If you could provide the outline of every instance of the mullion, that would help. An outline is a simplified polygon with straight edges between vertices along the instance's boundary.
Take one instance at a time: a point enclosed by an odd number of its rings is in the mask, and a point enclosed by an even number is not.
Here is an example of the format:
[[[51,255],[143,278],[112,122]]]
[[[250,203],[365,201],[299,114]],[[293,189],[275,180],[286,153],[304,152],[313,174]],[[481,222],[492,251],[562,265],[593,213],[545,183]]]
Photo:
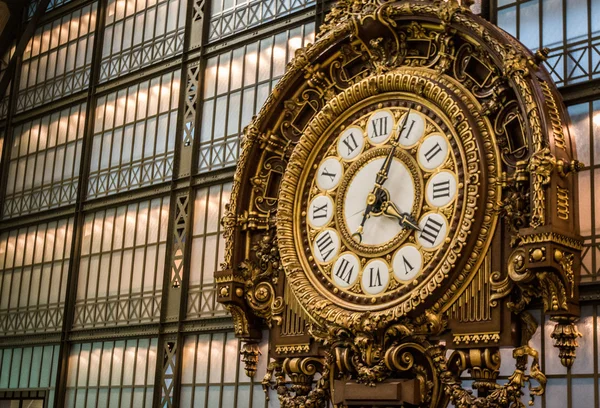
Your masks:
[[[94,306],[94,315],[92,319],[92,326],[95,327],[97,323],[101,321],[105,323],[103,316],[101,317],[98,316],[98,308],[100,301],[100,279],[103,272],[103,258],[102,254],[105,243],[106,234],[107,216],[110,210],[111,209],[107,209],[102,212],[102,227],[101,231],[100,244],[99,243],[100,250],[98,254],[98,271],[96,275],[95,294],[93,298]],[[109,263],[108,266],[109,271],[112,261],[112,255],[107,257]],[[114,235],[114,222],[115,218],[113,216],[113,226],[112,230]],[[107,289],[107,297],[108,295],[108,287]],[[88,286],[89,288],[89,281]]]
[[[124,378],[125,362],[126,351],[127,343],[127,339],[126,339],[119,340],[123,342],[122,355],[123,355],[121,363],[121,372],[119,378],[120,382],[119,387],[119,403],[118,407],[122,407],[122,405],[121,401],[123,396],[124,385],[123,376]],[[115,343],[114,349],[116,349],[116,340]],[[112,370],[111,373],[112,375]]]
[[[127,222],[130,204],[122,207],[117,207],[115,210],[115,218],[113,226],[113,231],[114,233],[119,208],[124,208],[124,221],[123,226],[124,230],[120,249],[117,248],[114,239],[111,245],[112,249],[110,252],[111,265],[112,266],[112,258],[115,253],[120,252],[120,259],[118,273],[118,280],[116,296],[114,300],[116,303],[115,309],[117,314],[115,324],[118,325],[118,321],[119,305],[121,293],[121,282],[123,270],[123,265],[125,254],[127,251],[126,243],[127,233]],[[111,298],[110,293],[109,285],[113,270],[112,267],[109,270],[109,274],[107,282],[106,301],[106,305],[108,306]],[[135,253],[135,240],[133,241],[132,254]],[[103,322],[105,327],[108,322]],[[133,266],[133,255],[132,256],[132,268]],[[136,219],[136,225],[137,223],[137,217]]]
[[[214,160],[214,155],[216,155],[215,148],[216,142],[214,134],[216,126],[216,117],[217,105],[219,97],[218,89],[219,87],[219,79],[221,75],[220,71],[221,65],[221,58],[227,53],[223,53],[218,55],[216,63],[217,71],[215,77],[214,91],[213,102],[213,108],[211,113],[212,117],[211,122],[211,139],[209,142],[209,158],[206,171],[214,170],[213,166]]]
[[[64,148],[63,158],[62,163],[62,167],[59,180],[63,180],[64,180],[65,176],[65,170],[67,161],[69,142],[69,135],[70,127],[69,129],[71,115],[69,115],[67,119],[67,127],[65,135],[65,142],[62,147]],[[57,205],[60,206],[62,201],[61,197],[62,191],[60,191],[58,193],[58,201]],[[57,184],[59,184],[60,190],[62,190],[63,183],[59,181]],[[54,184],[54,172],[52,176],[52,184]],[[51,208],[53,207],[51,201],[48,206]],[[57,152],[58,152],[58,147],[56,148]],[[56,162],[56,156],[55,158],[55,164]],[[63,111],[60,115],[62,116]],[[75,157],[73,157],[74,162]]]
[[[114,21],[106,25],[107,28],[112,27],[110,39],[110,46],[108,54],[108,60],[106,76],[103,80],[106,81],[111,77],[111,68],[115,38],[115,28],[117,21],[117,0],[113,0],[112,5],[114,8]],[[104,43],[105,37],[104,37],[102,42]],[[106,29],[105,32],[106,34]]]
[[[565,85],[569,82],[568,59],[568,48],[567,34],[568,36],[567,27],[567,12],[568,14],[567,5],[567,0],[562,0],[562,28],[563,32],[562,39],[562,47],[561,51],[563,62],[563,84]]]
[[[114,168],[113,165],[113,157],[115,146],[116,133],[120,130],[121,132],[121,143],[115,148],[119,150],[119,154],[116,167],[116,173],[114,176],[115,182],[114,193],[119,192],[120,188],[121,174],[122,164],[123,166],[122,157],[125,133],[127,128],[127,113],[130,102],[130,94],[129,92],[131,87],[121,89],[125,92],[124,100],[125,100],[123,111],[123,122],[120,126],[114,126],[111,132],[111,148],[109,156],[108,172],[107,176],[109,185],[110,184],[111,174]],[[120,91],[116,93],[117,97],[115,101],[115,106],[118,106],[119,96]],[[110,187],[108,184],[107,187],[106,192],[110,194],[111,192]],[[116,125],[116,115],[115,117],[115,125]],[[134,124],[135,122],[135,115],[134,117]]]
[[[159,125],[162,114],[161,109],[163,94],[164,80],[164,76],[168,75],[172,78],[174,74],[170,73],[171,74],[164,74],[159,77],[159,90],[157,98],[157,108],[155,124],[154,135],[154,139],[151,141],[153,146],[151,160],[152,158],[152,163],[148,163],[147,158],[145,154],[145,146],[148,140],[144,139],[144,152],[142,161],[141,165],[142,172],[144,167],[149,164],[150,166],[150,183],[152,184],[154,177],[154,163],[157,158],[157,153],[156,146],[158,142],[159,138]],[[170,115],[170,98],[167,107],[167,115]],[[173,82],[173,80],[171,80],[169,84],[169,89]],[[144,186],[144,182],[142,179],[140,185]],[[166,153],[169,149],[165,149]],[[169,96],[172,94],[169,92]],[[165,137],[167,139],[169,138]]]
[[[74,400],[77,404],[78,402],[78,392],[77,392],[79,388],[79,372],[82,360],[81,355],[82,350],[83,348],[83,344],[80,344],[73,347],[78,347],[77,356],[77,367],[75,371],[74,385]]]
[[[8,233],[0,234],[0,249],[4,249],[4,254],[2,260],[3,260],[2,264],[3,266],[2,270],[2,274],[0,274],[0,296],[2,293],[4,288],[4,284],[5,280],[4,277],[6,274],[6,264],[8,256],[8,244],[10,236],[10,232],[6,232]],[[6,238],[4,241],[1,237],[6,234]],[[1,366],[2,357],[0,353],[0,368]],[[4,331],[2,326],[0,326],[0,330]],[[0,314],[2,311],[0,307]],[[8,306],[7,309],[8,311]]]
[[[112,343],[112,347],[110,347],[110,362],[108,386],[108,400],[110,404],[113,386],[113,369],[115,356],[114,353],[117,346],[117,340],[112,340],[110,341],[103,341],[102,344],[103,355],[107,343]],[[120,392],[119,394],[119,404],[120,402]]]
[[[141,312],[144,295],[144,289],[143,284],[144,284],[146,260],[148,248],[148,235],[151,211],[153,200],[147,202],[148,204],[147,210],[149,215],[146,218],[146,227],[142,238],[144,242],[141,246],[143,249],[143,253],[141,273],[141,279],[139,293],[139,306],[138,317],[139,323],[141,323],[142,317]],[[131,308],[133,296],[134,280],[135,271],[132,269],[130,277],[129,292],[129,305]],[[140,204],[138,204],[138,216],[136,220],[136,235],[135,239],[137,240],[138,223],[140,222],[140,215],[143,217],[139,210]],[[129,320],[132,314],[130,308],[130,312],[128,316],[128,323],[132,323]],[[134,262],[136,259],[135,250],[134,252]],[[137,247],[137,242],[135,242],[135,246]]]
[[[179,87],[182,88],[182,69],[172,71],[169,75],[170,79],[169,90],[169,99],[167,103],[166,122],[166,131],[164,141],[164,148],[165,152],[162,166],[163,170],[163,174],[160,181],[165,181],[169,178],[168,173],[169,149],[169,142],[171,125],[177,126],[180,113],[178,109],[174,110],[172,103],[174,96],[174,84],[177,79],[177,75],[179,72]],[[175,123],[171,124],[171,116],[174,111],[176,114]],[[174,166],[174,157],[171,173],[172,177],[176,172]],[[155,158],[156,156],[156,147],[158,143],[158,132],[157,134],[157,140],[155,143]],[[175,100],[179,101],[179,97]],[[151,172],[155,172],[153,168]],[[159,122],[157,120],[157,127]]]
[[[116,252],[115,247],[115,232],[118,227],[117,222],[118,216],[118,212],[119,206],[113,209],[111,244],[110,249],[106,252],[111,255],[108,256],[109,261],[108,274],[106,281],[106,292],[104,298],[101,302],[105,302],[106,308],[108,310],[110,299],[110,281],[113,261],[113,257]],[[123,255],[123,251],[121,248],[121,259],[119,269],[120,271],[122,269]],[[95,301],[99,304],[100,302],[100,297],[97,292]],[[99,287],[100,277],[102,270],[99,271],[98,278],[98,289]],[[102,322],[105,327],[107,323],[103,316]],[[99,320],[95,321],[93,326],[95,327]],[[125,234],[123,234],[123,243],[125,238]],[[104,252],[103,246],[100,251]],[[126,216],[123,222],[126,223]],[[108,210],[105,210],[105,215]],[[118,297],[117,299],[117,306],[118,304]],[[101,257],[103,255],[98,255]],[[104,233],[104,227],[103,230]],[[119,282],[120,285],[120,279]]]
[[[98,191],[100,187],[100,179],[102,175],[102,162],[103,148],[106,130],[106,112],[109,105],[110,100],[109,99],[110,95],[105,96],[105,102],[103,108],[102,107],[103,113],[101,131],[99,134],[100,141],[98,150],[99,150],[96,174],[96,192],[94,192],[94,196],[98,196]],[[116,117],[117,95],[115,92],[115,94],[112,123],[114,123]],[[92,149],[93,147],[93,140],[92,142]]]
[[[127,18],[127,5],[128,1],[127,0],[123,0],[123,6],[124,8],[123,13],[123,17],[120,21],[122,22],[120,31],[121,43],[119,49],[119,54],[122,56],[123,45],[125,36],[125,25]],[[119,63],[118,70],[119,74],[120,74],[122,70],[123,59],[124,58],[119,58]],[[113,28],[113,35],[118,22],[117,22],[115,18],[115,22]],[[118,3],[115,3],[115,7],[117,7],[116,4]],[[115,12],[116,14],[116,9]]]
[[[57,98],[53,95],[51,96],[50,101],[53,101],[63,96],[64,96],[64,88],[66,80],[66,74],[67,70],[66,61],[66,57],[68,50],[67,46],[68,42],[68,38],[67,39],[67,44],[61,44],[61,34],[64,27],[63,21],[64,17],[62,17],[54,21],[60,21],[60,28],[58,36],[57,57],[57,66],[60,59],[60,52],[62,48],[66,48],[65,55],[65,61],[63,71],[60,78],[63,80],[63,85],[59,92],[60,92],[60,96]],[[57,78],[53,78],[56,79],[52,82],[56,83]],[[36,87],[37,85],[37,79],[36,81]],[[66,36],[68,37],[68,32]]]
[[[46,147],[43,151],[43,157],[41,167],[45,174],[46,164],[51,148],[48,146],[49,142],[50,127],[52,115],[48,115],[48,125],[46,133],[47,135]],[[40,152],[39,141],[41,138],[42,122],[43,124],[45,118],[43,117],[39,119],[38,142],[38,146],[36,150],[36,166],[37,164],[37,158]],[[54,184],[54,179],[52,176],[50,179],[50,183],[48,187],[50,192],[49,195],[51,197],[53,192]],[[44,175],[42,175],[40,186],[39,185],[40,194],[43,194],[44,188]],[[34,187],[29,194],[33,195],[35,191]],[[24,213],[21,208],[19,211],[19,215]],[[23,198],[25,195],[26,190],[23,189]],[[56,154],[54,154],[54,161],[56,161]],[[57,141],[55,145],[57,148],[58,142],[58,136]],[[43,208],[40,204],[37,208]],[[60,122],[60,113],[59,115],[59,124]],[[47,207],[51,207],[50,203]],[[59,126],[58,124],[57,131],[58,131]]]
[[[26,156],[22,158],[24,161],[23,171],[24,173],[22,177],[21,190],[25,190],[24,189],[26,182],[27,173],[28,161],[28,157],[29,159],[28,152],[30,151],[31,139],[31,135],[32,129],[30,126],[28,130],[27,143],[27,147],[25,151],[26,155]],[[19,178],[18,173],[19,168],[17,168],[17,176],[15,182],[15,187]]]
[[[139,175],[141,176],[143,167],[145,144],[145,137],[147,132],[149,115],[149,111],[151,103],[152,86],[152,78],[150,78],[146,81],[138,84],[138,98],[141,91],[141,84],[143,83],[147,84],[147,88],[145,112],[143,118],[140,118],[138,123],[138,108],[136,105],[136,111],[135,116],[136,120],[133,125],[134,127],[133,131],[132,146],[130,153],[129,164],[130,169],[129,172],[129,178],[127,184],[128,188],[134,187],[133,178],[134,157],[135,143],[138,137],[142,137],[140,161]],[[142,135],[138,135],[137,128],[139,122],[143,122],[143,131]],[[142,180],[140,176],[139,186]],[[124,167],[122,163],[121,168]]]
[[[138,356],[139,348],[139,339],[136,339],[135,345],[135,349],[133,366],[132,373],[131,386],[130,407],[134,407],[133,403],[136,385],[135,382],[135,376]],[[125,354],[127,351],[127,340],[126,342],[124,352]],[[124,363],[123,366],[125,365]]]
[[[59,277],[59,295],[57,301],[57,308],[65,307],[63,306],[64,300],[61,301],[61,298],[66,299],[66,293],[62,294],[62,284],[65,273],[65,266],[68,274],[69,265],[71,261],[70,257],[67,257],[67,250],[70,254],[70,248],[67,247],[67,243],[71,240],[71,246],[74,246],[73,240],[74,236],[73,232],[73,226],[71,222],[72,218],[68,218],[66,224],[66,228],[65,241],[63,245],[63,253],[61,257],[61,265]],[[48,305],[51,304],[50,300],[51,286],[52,285],[48,285]],[[56,247],[56,239],[54,239],[54,243],[52,253],[52,258],[54,258]],[[53,265],[50,270],[52,281],[53,279],[55,273]],[[58,234],[58,227],[59,223],[57,220],[57,224],[55,234]],[[70,239],[66,239],[67,236],[70,236]],[[61,322],[65,318],[61,318]]]
[[[158,282],[163,282],[163,279],[158,280],[159,257],[161,249],[160,250],[161,240],[162,224],[160,221],[162,218],[163,211],[165,211],[165,202],[166,200],[164,197],[160,199],[159,219],[157,232],[156,243],[156,252],[154,262],[155,263],[153,279],[153,291],[152,296],[153,298],[151,311],[153,315],[156,313],[154,304],[154,300],[158,295],[158,287],[157,289]],[[167,272],[163,265],[163,276]],[[168,207],[167,214],[167,219],[170,209]],[[161,294],[161,303],[163,300]],[[145,274],[145,267],[144,272]]]
[[[25,321],[26,321],[29,314],[31,296],[32,282],[33,276],[35,270],[33,266],[29,266],[30,270],[29,275],[29,286],[27,289],[27,293],[26,297],[27,297],[24,309],[25,315],[26,316]],[[39,229],[39,224],[35,228],[35,232],[33,238],[34,242],[32,252],[32,265],[34,261],[35,263],[35,259],[37,244],[37,240],[38,242],[37,236]],[[36,304],[35,307],[36,311],[39,311],[39,304]],[[28,331],[26,325],[22,328],[24,332]],[[23,284],[23,279],[24,277],[22,273],[21,278],[21,284]],[[19,296],[21,298],[23,294],[21,292]]]
[[[12,276],[9,297],[9,310],[18,311],[19,307],[18,302],[19,299],[17,299],[16,307],[11,307],[11,303],[13,295],[18,296],[20,291],[23,275],[24,270],[26,267],[25,263],[27,254],[27,243],[29,232],[30,227],[26,227],[24,232],[25,237],[24,241],[22,258],[20,267],[14,268]],[[14,285],[13,280],[15,280],[15,273],[17,268],[20,270],[18,284],[19,290],[14,290]],[[17,266],[17,251],[15,251],[14,265]],[[18,248],[18,234],[17,239],[15,247]]]
[[[206,202],[205,211],[203,222],[203,240],[202,245],[203,249],[202,254],[202,263],[200,284],[199,301],[199,306],[198,315],[202,316],[203,312],[202,311],[204,304],[204,299],[203,295],[205,288],[204,280],[206,251],[207,247],[207,234],[208,218],[210,202],[210,187],[206,189]],[[209,306],[214,311],[214,304]],[[211,345],[212,343],[212,335],[211,337]],[[208,388],[207,391],[208,394]]]
[[[73,181],[77,180],[77,184],[79,184],[79,179],[77,175],[79,172],[79,168],[77,168],[77,157],[81,157],[80,153],[83,153],[83,139],[80,135],[79,130],[81,125],[82,107],[85,105],[79,105],[77,108],[77,119],[76,132],[74,144],[74,149],[75,157],[73,158],[72,171],[72,176]],[[81,167],[81,159],[79,162],[79,167]],[[68,201],[72,203],[72,199]]]
[[[194,350],[193,357],[194,355],[192,366],[193,364],[192,371],[192,384],[188,385],[191,389],[191,401],[195,402],[196,395],[195,390],[196,392],[196,385],[197,383],[196,378],[198,366],[198,347],[200,336],[197,334],[194,338]],[[205,394],[208,392],[205,385]],[[185,337],[184,339],[184,345],[185,343]]]
[[[9,162],[7,168],[8,173],[10,176],[10,165],[15,162],[14,180],[11,181],[8,176],[7,179],[5,191],[8,191],[8,185],[12,184],[12,195],[16,196],[16,187],[18,178],[19,164],[19,152],[17,152],[17,157],[13,159],[12,156],[12,147],[9,146],[7,150],[7,158],[6,158]],[[16,132],[14,128],[10,130],[12,133],[12,139],[14,140]],[[21,133],[24,126],[16,127],[21,129]],[[19,140],[22,142],[22,136]],[[13,211],[8,214],[12,215]],[[14,208],[14,202],[13,205]]]
[[[70,41],[70,34],[71,32],[70,27],[73,22],[73,13],[68,22],[66,30],[67,30],[67,36],[66,43],[64,44],[65,52],[64,70],[63,77],[65,79],[63,82],[63,87],[66,87],[66,79],[68,75],[71,75],[71,88],[74,88],[75,78],[75,71],[76,73],[75,62],[73,65],[73,70],[68,72],[68,64],[70,53],[70,48],[71,42],[74,42],[76,45],[76,41]],[[65,88],[61,93],[60,98],[66,95]],[[80,27],[78,24],[78,34]],[[65,18],[65,15],[61,20]],[[62,24],[61,27],[62,30]]]
[[[92,308],[91,317],[88,314],[88,302],[90,302],[90,277],[91,279],[90,273],[94,256],[94,245],[97,235],[95,226],[98,214],[99,213],[94,213],[92,217],[92,222],[91,227],[92,231],[91,235],[89,239],[89,248],[87,269],[84,292],[82,295],[83,299],[82,309],[83,319],[81,323],[83,329],[86,325],[86,320],[91,319],[92,323],[92,327],[96,318],[95,316],[96,312]],[[98,264],[99,266],[101,257],[102,256],[98,255]],[[98,265],[98,274],[100,269]],[[95,304],[95,300],[92,297],[92,299]],[[84,220],[84,224],[83,229],[86,223]],[[103,233],[99,232],[101,234]]]
[[[99,353],[99,361],[97,371],[97,383],[94,387],[96,391],[96,395],[95,402],[94,406],[96,407],[99,405],[99,401],[100,389],[102,369],[103,357],[103,342],[91,342],[91,355],[94,349],[94,344],[100,344]],[[89,377],[88,380],[88,388],[90,387],[89,382]],[[86,396],[86,405],[88,398]]]
[[[590,187],[591,197],[595,197],[596,189],[595,190],[596,169],[595,156],[593,148],[596,143],[594,139],[594,101],[590,101],[588,104],[588,123],[589,129],[588,131],[590,139],[590,162],[594,168],[590,170]],[[592,228],[591,235],[593,256],[592,260],[593,264],[593,281],[597,281],[599,272],[598,269],[598,258],[596,248],[598,241],[598,229],[596,218],[595,205],[590,205],[591,224]]]
[[[91,368],[92,368],[91,364],[94,347],[93,348],[94,342],[89,342],[91,343],[88,343],[90,348],[89,350],[89,354],[87,364],[87,366],[85,384],[85,395],[84,408],[88,408],[88,398],[90,386],[90,381]],[[82,343],[81,348],[83,348],[83,344]]]
[[[591,0],[587,0],[586,4],[587,6],[587,42],[586,46],[587,50],[585,51],[588,55],[588,78],[590,79],[592,78],[594,69],[593,68],[592,42],[591,33],[592,35],[592,24],[591,15],[592,13]]]
[[[41,118],[33,122],[37,129],[37,142],[34,151],[30,154],[31,140],[33,127],[30,127],[29,140],[27,155],[27,159],[31,156],[33,157],[33,161],[32,178],[30,190],[32,193],[29,197],[29,212],[35,208],[33,204],[33,193],[36,189],[35,183],[35,179],[37,166],[38,156],[40,149],[41,134],[42,126],[42,122]],[[21,193],[24,199],[26,188],[26,181],[24,180],[23,188]],[[26,175],[29,165],[28,160],[26,159]],[[22,214],[22,209],[18,212]],[[41,199],[41,191],[40,193],[40,201]],[[39,208],[39,203],[37,207]],[[57,144],[58,146],[58,139]],[[55,160],[56,162],[56,155]]]
[[[136,257],[136,253],[138,248],[137,241],[138,225],[140,217],[140,203],[136,203],[136,212],[134,233],[133,242],[132,267],[130,271],[129,282],[129,292],[127,304],[127,315],[126,317],[127,321],[126,323],[130,324],[131,322],[129,321],[132,314],[131,311],[132,301],[131,303],[132,295],[133,279]],[[121,298],[121,281],[119,281],[119,301]],[[145,259],[145,254],[146,250],[144,247],[144,261]]]
[[[234,407],[237,407],[238,398],[239,382],[239,373],[240,363],[239,358],[235,360],[235,384],[234,391],[235,389],[234,398]],[[237,337],[233,337],[236,339],[237,343],[237,353],[238,357],[240,354],[241,342]],[[225,371],[225,362],[226,360],[224,355],[223,362],[223,374]],[[250,386],[250,390],[254,387]],[[249,401],[252,401],[251,397]]]

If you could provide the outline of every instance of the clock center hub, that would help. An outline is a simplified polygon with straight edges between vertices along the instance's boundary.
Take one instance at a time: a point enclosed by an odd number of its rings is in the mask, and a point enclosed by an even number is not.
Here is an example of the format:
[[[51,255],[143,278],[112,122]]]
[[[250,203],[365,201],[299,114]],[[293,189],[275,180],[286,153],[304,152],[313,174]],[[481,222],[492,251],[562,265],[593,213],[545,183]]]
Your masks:
[[[385,252],[402,243],[413,230],[402,221],[402,215],[412,219],[417,218],[421,207],[422,187],[422,174],[416,162],[401,149],[395,149],[385,182],[381,186],[376,185],[377,175],[392,149],[390,146],[374,148],[366,152],[350,166],[340,186],[339,196],[343,203],[338,209],[337,221],[340,226],[344,243],[356,252],[371,255]],[[360,238],[355,232],[361,231]]]

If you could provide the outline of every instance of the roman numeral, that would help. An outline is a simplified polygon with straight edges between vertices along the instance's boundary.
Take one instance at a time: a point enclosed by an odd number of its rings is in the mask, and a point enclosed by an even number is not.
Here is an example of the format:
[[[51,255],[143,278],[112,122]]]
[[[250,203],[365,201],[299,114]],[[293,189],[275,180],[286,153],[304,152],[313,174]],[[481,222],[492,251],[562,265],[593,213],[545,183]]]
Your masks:
[[[402,256],[403,260],[403,264],[405,271],[405,275],[407,275],[415,268],[407,261],[406,257]]]
[[[358,146],[358,144],[353,133],[352,133],[344,139],[342,141],[346,146],[348,150],[347,156],[348,155],[349,156],[355,151]]]
[[[323,206],[319,207],[317,205],[313,205],[313,219],[315,219],[326,218],[328,214],[328,204],[324,204]]]
[[[338,264],[338,267],[334,272],[335,275],[347,284],[348,284],[349,286],[352,275],[354,269],[354,265],[353,265],[348,269],[350,263],[347,259],[343,258],[342,257],[340,264]]]
[[[438,142],[427,152],[424,155],[428,163],[429,162],[436,156],[436,155],[442,151],[442,147],[438,144],[440,143]]]
[[[426,223],[422,229],[419,237],[426,241],[433,246],[435,243],[443,225],[443,224],[437,221],[430,217],[427,219]]]
[[[330,232],[326,232],[328,233],[322,235],[316,240],[317,246],[322,257],[323,261],[327,261],[330,256],[334,250],[334,244]],[[324,256],[324,252],[328,250],[328,251]]]
[[[415,123],[415,120],[412,120],[410,126],[406,132],[405,140],[406,138],[407,140]]]
[[[332,173],[328,172],[327,168],[325,167],[322,172],[321,175],[330,177],[332,183],[335,179],[336,175],[336,173]]]
[[[433,198],[434,200],[440,198],[446,197],[450,197],[450,181],[448,180],[446,181],[435,183],[433,185]]]
[[[374,268],[372,267],[371,266],[370,271],[369,287],[378,287],[382,286],[380,272],[379,267],[374,274]]]
[[[385,117],[378,118],[372,121],[373,137],[372,135],[373,138],[382,136],[387,134],[388,118],[387,116],[383,116]]]

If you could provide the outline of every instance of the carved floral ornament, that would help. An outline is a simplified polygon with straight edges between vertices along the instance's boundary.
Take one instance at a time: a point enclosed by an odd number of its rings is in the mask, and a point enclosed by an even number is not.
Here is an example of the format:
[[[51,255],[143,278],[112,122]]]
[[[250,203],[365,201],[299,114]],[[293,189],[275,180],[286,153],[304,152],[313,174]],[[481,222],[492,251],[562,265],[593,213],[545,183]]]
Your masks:
[[[416,406],[521,407],[522,387],[529,382],[531,396],[543,394],[546,379],[539,368],[537,352],[527,345],[538,324],[525,309],[536,297],[557,325],[552,335],[564,365],[573,365],[577,343],[578,291],[581,245],[575,213],[576,171],[581,167],[574,158],[565,109],[543,65],[544,51],[533,55],[516,40],[454,1],[339,1],[326,18],[314,44],[300,50],[252,123],[246,128],[227,213],[223,220],[226,241],[225,260],[215,277],[218,298],[233,314],[236,334],[246,342],[242,352],[249,376],[256,372],[261,324],[271,327],[272,358],[263,385],[277,390],[281,407],[324,406],[330,398],[338,406],[352,405],[359,387],[377,386]],[[496,383],[500,362],[499,347],[513,346],[517,369],[504,386]],[[477,398],[462,388],[458,377],[467,370],[480,393]],[[371,167],[381,164],[373,190],[360,188]],[[409,193],[394,196],[399,175],[410,181]],[[473,292],[472,302],[480,309],[460,312]],[[367,198],[365,210],[355,194],[363,189]],[[368,223],[382,225],[378,234],[368,233]],[[388,240],[380,237],[388,231],[401,231]],[[446,342],[456,351],[446,359]],[[521,332],[520,340],[510,335],[515,329]],[[359,212],[348,210],[357,200]],[[322,378],[312,385],[317,372]]]

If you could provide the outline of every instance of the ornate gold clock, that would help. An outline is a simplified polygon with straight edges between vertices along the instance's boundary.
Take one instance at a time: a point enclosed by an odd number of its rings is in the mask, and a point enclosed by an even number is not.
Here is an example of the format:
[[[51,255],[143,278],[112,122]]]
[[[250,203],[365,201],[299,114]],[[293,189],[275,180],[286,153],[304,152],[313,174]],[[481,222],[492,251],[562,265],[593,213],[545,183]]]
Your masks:
[[[283,264],[287,269],[292,289],[302,306],[317,319],[363,330],[368,326],[382,327],[394,319],[408,314],[426,304],[439,312],[451,297],[453,290],[446,290],[446,297],[439,298],[439,289],[465,281],[481,261],[498,215],[491,210],[498,194],[498,152],[493,147],[486,123],[466,109],[457,95],[468,96],[458,82],[437,78],[435,71],[407,69],[373,77],[353,86],[331,100],[306,127],[290,158],[289,170],[283,177],[279,198],[277,231]],[[486,215],[477,220],[472,216],[477,210]],[[487,153],[482,161],[479,151]]]
[[[473,226],[471,215],[479,196],[487,196],[479,177],[481,170],[477,167],[468,168],[467,155],[470,147],[455,126],[458,110],[451,116],[426,98],[398,90],[365,97],[330,119],[318,117],[309,125],[290,159],[292,165],[297,164],[302,171],[286,173],[282,183],[279,213],[293,215],[279,222],[279,243],[286,251],[283,261],[289,268],[300,271],[296,287],[307,308],[323,300],[339,307],[338,323],[354,312],[385,310],[395,306],[397,316],[404,314],[431,295],[455,267],[465,248]],[[326,319],[333,317],[333,307],[328,307],[321,315]],[[381,78],[381,82],[398,80],[398,76],[390,74]],[[484,242],[488,237],[473,235]],[[493,169],[494,160],[487,164]]]
[[[224,225],[226,233],[225,262],[215,276],[218,298],[234,317],[236,334],[245,341],[242,353],[249,376],[256,373],[261,322],[269,326],[270,366],[263,382],[265,389],[276,388],[282,407],[362,406],[446,407],[450,401],[460,407],[520,406],[521,389],[527,381],[540,383],[529,390],[532,396],[544,392],[545,376],[540,372],[537,352],[527,345],[538,325],[526,308],[533,298],[542,298],[544,310],[556,323],[552,336],[564,366],[573,365],[577,345],[578,287],[581,247],[574,202],[578,164],[569,131],[566,111],[544,66],[545,51],[533,55],[514,39],[454,1],[363,1],[341,0],[329,14],[315,44],[300,50],[259,114],[247,128]],[[498,385],[501,347],[512,347],[517,369],[506,385]],[[469,369],[479,398],[462,388],[460,375]],[[312,381],[317,371],[322,375],[315,386]]]

